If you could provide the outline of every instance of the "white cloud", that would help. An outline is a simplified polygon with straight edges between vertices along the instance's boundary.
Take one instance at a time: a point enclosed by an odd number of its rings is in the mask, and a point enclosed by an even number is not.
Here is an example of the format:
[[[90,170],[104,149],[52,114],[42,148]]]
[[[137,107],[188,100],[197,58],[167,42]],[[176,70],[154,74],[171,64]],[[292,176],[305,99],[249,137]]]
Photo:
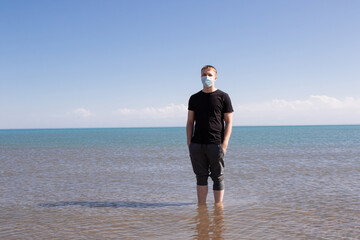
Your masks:
[[[116,110],[112,115],[128,117],[147,118],[155,119],[168,118],[174,118],[183,117],[185,113],[186,115],[187,109],[187,107],[183,104],[171,104],[164,107],[157,108],[153,107],[148,107],[140,109],[133,109],[123,108]]]
[[[234,125],[304,125],[327,124],[360,124],[360,99],[349,97],[341,99],[324,95],[315,95],[304,99],[296,100],[276,99],[264,102],[258,102],[247,104],[238,105],[233,101],[234,111]],[[98,110],[96,114],[82,107],[74,109],[65,113],[56,115],[41,115],[33,113],[32,115],[26,115],[26,122],[24,115],[8,115],[4,117],[0,128],[41,128],[64,127],[126,127],[185,126],[187,115],[187,106],[183,104],[171,104],[160,107],[147,107],[135,109],[127,108],[121,108],[113,112],[104,111],[103,109]]]
[[[309,99],[290,101],[282,99],[277,99],[267,102],[240,105],[235,108],[234,119],[234,124],[241,125],[274,125],[319,124],[356,124],[360,123],[360,99],[350,98],[339,99],[323,95],[315,95],[308,98]]]
[[[117,109],[119,110],[115,111],[113,115],[118,115],[129,116],[135,114],[136,114],[136,110],[134,109],[123,108],[121,109]]]
[[[71,112],[70,111],[70,115],[80,118],[87,118],[93,115],[94,114],[84,108],[78,108],[76,109]]]
[[[112,113],[112,118],[114,125],[125,126],[184,126],[186,122],[187,112],[187,106],[183,104],[170,104],[163,107],[149,107],[137,109],[122,108],[118,109]]]

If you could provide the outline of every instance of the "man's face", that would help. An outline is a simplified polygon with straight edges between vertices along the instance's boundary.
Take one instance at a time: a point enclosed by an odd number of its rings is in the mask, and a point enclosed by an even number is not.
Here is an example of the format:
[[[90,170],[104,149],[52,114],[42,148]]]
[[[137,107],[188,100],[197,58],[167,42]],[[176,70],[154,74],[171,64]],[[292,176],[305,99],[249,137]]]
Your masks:
[[[217,79],[217,75],[214,69],[210,68],[206,69],[203,69],[201,72],[201,77],[209,76],[210,77],[215,77],[215,81]]]

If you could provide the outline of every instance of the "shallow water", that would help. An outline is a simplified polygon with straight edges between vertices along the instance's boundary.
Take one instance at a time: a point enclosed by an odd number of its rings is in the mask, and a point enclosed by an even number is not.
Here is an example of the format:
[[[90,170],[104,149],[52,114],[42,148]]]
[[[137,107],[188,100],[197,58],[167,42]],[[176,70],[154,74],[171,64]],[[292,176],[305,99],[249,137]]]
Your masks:
[[[359,239],[360,233],[360,126],[309,126],[305,127],[234,127],[225,162],[226,189],[223,207],[213,206],[212,194],[210,190],[207,206],[198,206],[196,202],[195,180],[188,155],[184,128],[92,129],[26,130],[0,130],[0,239],[104,239],[318,239]]]

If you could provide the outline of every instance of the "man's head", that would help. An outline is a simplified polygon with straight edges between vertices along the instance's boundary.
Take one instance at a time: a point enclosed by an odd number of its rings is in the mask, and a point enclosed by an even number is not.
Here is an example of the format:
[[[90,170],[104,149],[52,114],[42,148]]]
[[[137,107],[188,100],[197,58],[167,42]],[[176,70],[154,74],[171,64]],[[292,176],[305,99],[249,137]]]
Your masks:
[[[213,75],[212,76],[216,77],[217,73],[217,71],[215,67],[211,65],[205,65],[201,70],[201,75],[202,77],[207,75],[203,75],[203,73],[208,72],[213,72]]]
[[[217,79],[217,71],[214,66],[209,65],[205,65],[201,70],[201,79],[203,84],[205,88],[208,88],[213,87],[214,83]]]

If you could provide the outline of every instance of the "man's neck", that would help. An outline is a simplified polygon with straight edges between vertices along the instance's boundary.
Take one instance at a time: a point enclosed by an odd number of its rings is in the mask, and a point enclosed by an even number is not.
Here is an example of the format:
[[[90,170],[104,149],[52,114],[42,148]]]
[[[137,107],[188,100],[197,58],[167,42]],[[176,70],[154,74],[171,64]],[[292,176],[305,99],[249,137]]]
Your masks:
[[[216,91],[217,90],[214,86],[213,84],[211,87],[206,87],[204,86],[202,91],[206,93],[211,93]]]

